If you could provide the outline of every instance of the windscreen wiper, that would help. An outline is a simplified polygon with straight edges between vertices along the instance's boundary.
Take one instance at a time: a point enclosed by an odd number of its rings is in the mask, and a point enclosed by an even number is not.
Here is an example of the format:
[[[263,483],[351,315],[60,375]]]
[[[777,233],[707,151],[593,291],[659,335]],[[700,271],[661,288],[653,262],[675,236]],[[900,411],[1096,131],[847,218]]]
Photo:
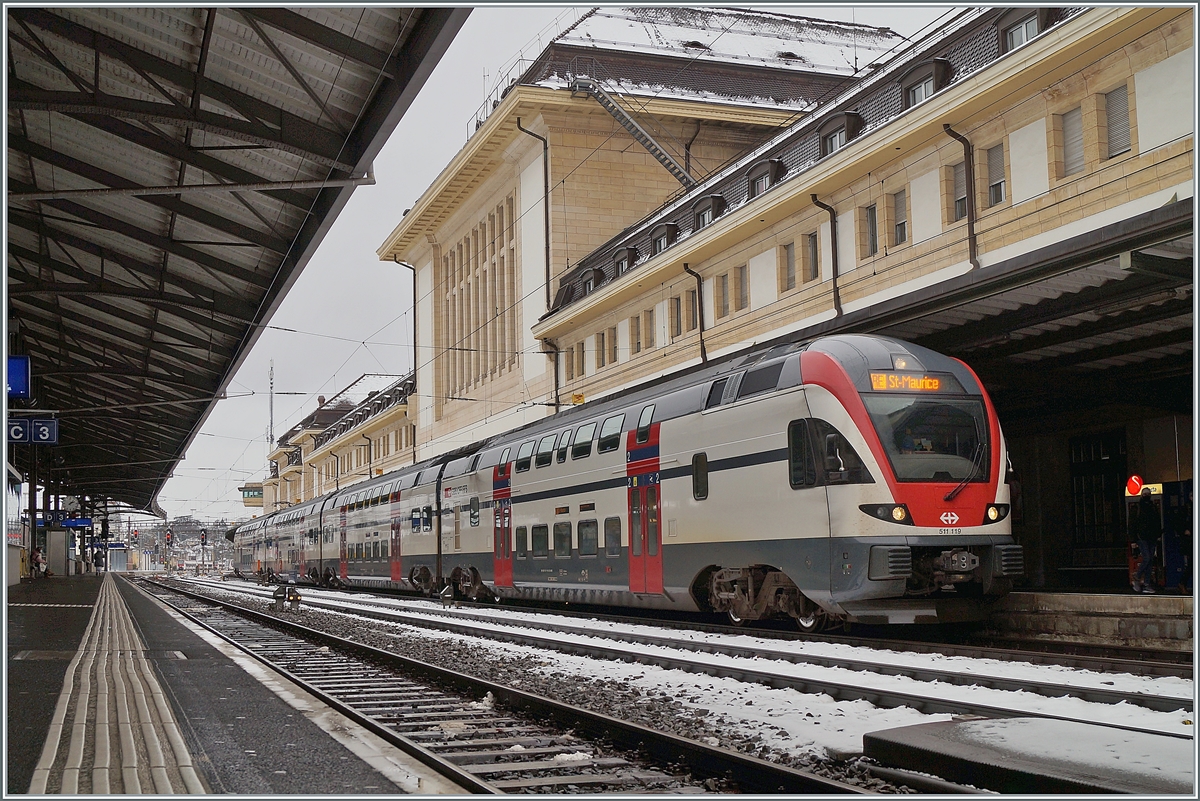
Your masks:
[[[973,459],[971,471],[968,474],[956,487],[944,496],[944,501],[951,501],[972,481],[979,470],[982,463],[982,459],[983,455],[986,451],[986,447],[982,441],[977,444]]]

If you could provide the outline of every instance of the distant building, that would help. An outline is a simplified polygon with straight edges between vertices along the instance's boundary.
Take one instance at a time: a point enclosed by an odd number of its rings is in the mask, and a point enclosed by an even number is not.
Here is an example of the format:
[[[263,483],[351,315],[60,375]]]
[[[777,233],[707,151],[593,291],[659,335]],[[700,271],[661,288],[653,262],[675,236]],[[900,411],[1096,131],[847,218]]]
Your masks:
[[[243,505],[246,507],[255,507],[259,508],[263,507],[263,484],[260,482],[250,482],[238,488],[243,498]]]
[[[262,484],[260,505],[269,513],[399,467],[412,462],[413,427],[406,414],[413,378],[379,374],[366,374],[328,400],[320,396],[317,408],[277,440],[276,447],[269,455],[269,476]]]

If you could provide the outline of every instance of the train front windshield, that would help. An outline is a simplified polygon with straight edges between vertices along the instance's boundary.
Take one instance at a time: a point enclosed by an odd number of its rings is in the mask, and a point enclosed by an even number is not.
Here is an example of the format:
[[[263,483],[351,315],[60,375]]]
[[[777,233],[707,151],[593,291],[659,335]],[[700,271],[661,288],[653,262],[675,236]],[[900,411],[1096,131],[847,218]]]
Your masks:
[[[989,472],[987,419],[982,400],[962,397],[954,398],[870,393],[861,396],[890,461],[897,480],[904,482],[942,482],[961,481],[970,477],[972,481],[987,481]]]

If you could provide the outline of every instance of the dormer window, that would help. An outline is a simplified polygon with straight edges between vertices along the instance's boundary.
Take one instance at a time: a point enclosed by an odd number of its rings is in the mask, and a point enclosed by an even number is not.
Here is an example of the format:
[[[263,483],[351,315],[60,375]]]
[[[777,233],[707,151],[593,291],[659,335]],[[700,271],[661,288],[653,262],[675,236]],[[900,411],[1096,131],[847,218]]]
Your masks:
[[[595,284],[592,276],[589,272],[584,278],[582,283],[582,287],[584,294],[590,293],[593,289]]]
[[[677,226],[671,223],[664,223],[654,228],[651,234],[652,251],[652,255],[656,255],[666,250],[670,245],[674,244],[678,231]]]
[[[1006,50],[1013,50],[1038,35],[1037,14],[1032,14],[1006,30],[1005,31]]]
[[[723,197],[717,193],[699,198],[693,205],[695,230],[699,230],[709,224],[723,213],[725,209],[725,202]]]
[[[633,247],[624,247],[617,250],[614,254],[615,271],[616,275],[622,275],[635,265],[637,258],[637,250]]]
[[[1007,53],[1023,45],[1051,27],[1052,17],[1058,17],[1055,9],[1044,8],[1032,9],[1026,7],[1010,9],[997,18],[997,27],[1001,52]]]
[[[948,60],[939,58],[923,62],[912,67],[899,78],[903,96],[904,108],[910,108],[922,102],[938,92],[948,84],[951,70]]]
[[[777,183],[785,175],[786,168],[780,159],[765,159],[752,165],[747,172],[748,186],[748,198],[753,198],[762,194],[769,188]]]
[[[862,118],[857,112],[843,112],[832,116],[823,123],[818,129],[821,147],[821,157],[827,156],[842,148],[860,133],[862,125]]]
[[[582,280],[582,288],[584,294],[588,294],[595,288],[605,283],[606,278],[603,270],[596,268],[586,272]]]

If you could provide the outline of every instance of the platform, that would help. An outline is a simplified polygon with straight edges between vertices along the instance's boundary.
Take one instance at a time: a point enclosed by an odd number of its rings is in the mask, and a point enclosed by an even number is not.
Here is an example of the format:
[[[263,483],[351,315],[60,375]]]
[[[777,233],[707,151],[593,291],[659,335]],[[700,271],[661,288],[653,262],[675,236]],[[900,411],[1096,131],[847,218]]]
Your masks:
[[[1162,593],[1156,594],[1030,591],[1016,591],[1006,596],[993,607],[989,624],[997,634],[1034,639],[1189,652],[1193,650],[1194,627],[1193,597]]]
[[[456,793],[462,791],[373,735],[359,731],[348,719],[174,612],[115,573],[27,580],[7,588],[7,793],[124,794],[341,794]]]
[[[961,719],[890,729],[864,735],[864,755],[883,764],[931,774],[951,781],[1001,793],[1043,794],[1082,793],[1185,794],[1194,797],[1194,740],[1140,733],[1089,724],[1033,718]]]

